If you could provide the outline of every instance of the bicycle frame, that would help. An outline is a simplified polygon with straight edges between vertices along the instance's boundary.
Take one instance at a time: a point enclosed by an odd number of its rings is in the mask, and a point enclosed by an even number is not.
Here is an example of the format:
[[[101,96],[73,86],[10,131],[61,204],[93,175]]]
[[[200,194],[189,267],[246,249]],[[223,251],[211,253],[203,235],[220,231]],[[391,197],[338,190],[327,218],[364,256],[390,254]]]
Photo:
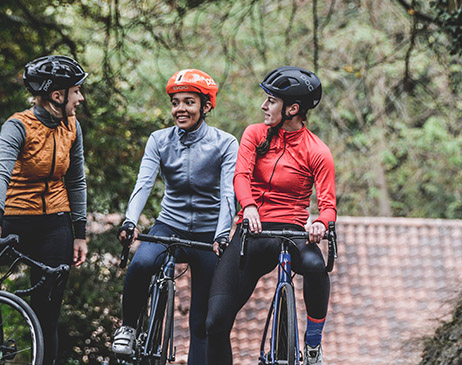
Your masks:
[[[288,250],[288,245],[286,240],[283,240],[281,247],[281,251],[279,255],[278,270],[278,283],[272,303],[272,307],[269,312],[268,318],[271,319],[271,314],[276,315],[280,310],[279,304],[280,300],[281,290],[285,283],[289,284],[293,287],[291,272],[291,256]],[[270,364],[277,364],[274,356],[276,352],[276,340],[277,322],[273,320],[272,327],[272,331],[270,347]],[[264,347],[266,340],[267,330],[268,326],[265,326],[264,334],[262,338],[260,350],[260,360],[266,365],[266,360],[264,352]],[[295,317],[295,336],[296,354],[299,354],[299,344],[297,320],[295,307],[294,309]],[[299,365],[299,360],[297,356],[296,364]]]
[[[175,268],[176,262],[175,253],[176,247],[188,247],[212,251],[213,244],[182,239],[175,236],[168,237],[145,234],[138,234],[137,239],[143,241],[158,243],[162,243],[166,245],[166,255],[160,271],[152,277],[148,295],[152,298],[150,306],[149,319],[147,331],[141,331],[141,323],[139,323],[137,332],[140,332],[135,349],[135,353],[128,357],[137,364],[143,361],[158,360],[163,364],[167,360],[170,362],[175,360],[175,350],[173,344],[173,334],[174,320],[173,309],[175,286]],[[128,258],[128,248],[134,232],[134,225],[127,233],[128,239],[125,241],[121,256],[121,261],[119,265],[121,268],[125,268]],[[160,301],[164,288],[167,293],[165,308]],[[165,325],[163,334],[158,331],[162,328],[164,316],[165,314]],[[159,349],[152,346],[156,339],[160,344],[154,343]],[[167,342],[162,342],[162,340],[168,338]],[[124,355],[118,359],[123,361]],[[145,305],[143,312],[147,309]],[[161,322],[160,326],[156,325]]]
[[[288,250],[288,245],[292,238],[300,238],[309,239],[309,233],[302,231],[292,231],[288,230],[274,231],[263,231],[259,233],[252,233],[249,229],[249,222],[245,218],[242,223],[241,232],[241,246],[240,255],[242,264],[246,253],[247,237],[250,235],[256,237],[278,237],[282,239],[281,248],[278,263],[278,282],[265,325],[260,348],[260,355],[259,359],[261,365],[293,364],[300,365],[300,353],[297,319],[294,296],[294,289],[292,281],[291,264],[291,256]],[[278,320],[281,309],[280,305],[281,301],[283,288],[287,287],[289,284],[291,293],[289,296],[293,299],[293,305],[290,304],[291,300],[287,300],[288,310],[293,313],[293,331],[296,332],[288,336],[292,338],[288,343],[295,339],[295,358],[293,359],[288,351],[286,355],[288,360],[280,362],[275,356],[277,351],[278,327]],[[329,222],[327,231],[324,237],[328,239],[328,258],[326,268],[326,272],[332,271],[335,259],[337,258],[337,246],[335,228],[335,222]],[[266,356],[264,348],[271,318],[273,318],[271,330],[270,352]],[[288,325],[287,329],[292,326]]]
[[[33,310],[27,302],[19,297],[22,296],[30,295],[39,289],[49,280],[54,280],[53,284],[48,290],[48,295],[50,299],[53,294],[53,289],[58,286],[65,275],[67,275],[70,269],[69,265],[62,264],[55,268],[46,265],[33,259],[17,250],[15,247],[19,242],[19,236],[11,234],[4,238],[0,238],[0,259],[5,262],[9,266],[6,272],[0,279],[0,287],[2,287],[4,282],[14,272],[16,267],[21,263],[33,268],[38,268],[41,272],[41,278],[30,288],[21,290],[17,290],[12,293],[1,289],[0,294],[0,363],[15,361],[14,363],[25,363],[23,361],[33,364],[42,364],[44,353],[44,343],[42,331],[39,320]],[[3,316],[6,312],[7,316]]]
[[[142,350],[142,358],[159,358],[158,354],[150,353],[149,348],[146,344],[148,344],[152,341],[154,334],[154,323],[155,317],[151,314],[156,313],[159,302],[160,296],[159,292],[163,287],[167,281],[171,281],[175,284],[174,274],[176,261],[175,257],[168,248],[164,263],[160,271],[158,274],[153,275],[150,286],[149,293],[152,299],[150,309],[150,319],[144,348]],[[171,335],[169,341],[169,353],[167,357],[168,361],[175,361],[175,356],[173,342],[173,330],[174,326],[172,318],[171,327]]]

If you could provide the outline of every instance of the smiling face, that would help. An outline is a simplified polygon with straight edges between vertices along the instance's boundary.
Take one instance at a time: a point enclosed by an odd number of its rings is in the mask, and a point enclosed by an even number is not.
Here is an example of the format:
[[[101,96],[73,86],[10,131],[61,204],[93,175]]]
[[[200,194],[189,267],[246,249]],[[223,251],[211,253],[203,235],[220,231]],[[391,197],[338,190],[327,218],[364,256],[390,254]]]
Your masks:
[[[66,106],[66,112],[68,116],[75,116],[76,110],[77,108],[84,99],[80,89],[82,85],[78,85],[70,88],[69,89],[68,98],[68,102]]]
[[[176,93],[171,96],[171,103],[172,107],[171,112],[178,127],[185,130],[190,131],[196,129],[199,125],[195,126],[201,116],[200,113],[201,104],[201,100],[198,94],[189,92],[184,92],[182,93]],[[204,107],[204,113],[208,112],[211,109],[207,103]]]
[[[266,94],[267,97],[261,106],[261,108],[264,112],[264,123],[268,126],[273,127],[279,124],[282,119],[282,115],[283,101],[281,98],[276,97],[269,94]]]
[[[81,102],[84,101],[84,97],[80,91],[81,85],[75,85],[77,86],[70,87],[68,91],[68,100],[65,108],[67,116],[75,116],[76,111]],[[50,96],[53,101],[59,104],[64,103],[65,99],[65,90],[56,90],[51,93]],[[55,108],[57,107],[50,103],[48,109],[52,114],[58,117],[63,117],[62,112],[60,108]]]

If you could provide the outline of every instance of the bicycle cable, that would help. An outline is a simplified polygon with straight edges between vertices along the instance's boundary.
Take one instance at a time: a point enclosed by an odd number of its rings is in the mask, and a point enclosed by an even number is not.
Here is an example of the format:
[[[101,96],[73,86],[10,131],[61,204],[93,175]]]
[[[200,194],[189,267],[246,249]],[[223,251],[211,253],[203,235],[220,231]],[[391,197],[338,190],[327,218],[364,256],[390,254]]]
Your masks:
[[[178,248],[179,247],[183,247],[183,245],[179,243],[171,243],[173,244],[169,244],[168,247],[167,247],[156,256],[154,261],[155,261],[162,255],[168,253],[169,249],[172,247]],[[187,272],[189,268],[189,263],[184,270],[172,279],[176,280],[182,276]],[[178,247],[175,247],[176,246]]]
[[[293,239],[289,237],[281,236],[276,236],[275,234],[274,238],[278,238],[288,242],[288,243],[292,244],[295,249],[300,253],[300,251],[297,245]],[[288,277],[289,275],[289,274],[284,266],[278,264],[286,274]],[[290,276],[291,283],[292,283],[292,279],[295,277],[296,273],[294,272],[292,276]]]

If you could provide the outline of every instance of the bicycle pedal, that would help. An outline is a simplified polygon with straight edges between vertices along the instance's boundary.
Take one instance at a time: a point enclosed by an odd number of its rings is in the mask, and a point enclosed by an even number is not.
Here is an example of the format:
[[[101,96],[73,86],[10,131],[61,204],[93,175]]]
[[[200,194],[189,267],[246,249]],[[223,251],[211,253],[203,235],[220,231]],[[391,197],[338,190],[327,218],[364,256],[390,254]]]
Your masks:
[[[135,356],[136,355],[134,349],[130,355],[118,354],[116,354],[117,364],[126,365],[133,365]]]
[[[16,343],[15,341],[10,339],[11,340],[7,340],[3,346],[1,346],[1,360],[12,360],[15,358],[17,351]]]
[[[168,358],[169,362],[174,362],[176,358],[176,347],[175,345],[173,349],[172,356]]]

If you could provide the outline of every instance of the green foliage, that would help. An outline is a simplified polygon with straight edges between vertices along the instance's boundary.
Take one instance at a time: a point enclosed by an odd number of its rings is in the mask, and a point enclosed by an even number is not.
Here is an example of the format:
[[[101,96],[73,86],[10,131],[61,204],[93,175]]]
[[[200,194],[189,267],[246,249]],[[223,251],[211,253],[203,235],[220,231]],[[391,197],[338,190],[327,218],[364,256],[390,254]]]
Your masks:
[[[121,246],[116,237],[116,229],[112,229],[101,234],[91,235],[89,243],[90,253],[86,263],[82,267],[72,269],[67,288],[60,321],[60,363],[76,364],[89,363],[99,363],[110,360],[111,354],[110,347],[113,331],[120,325],[121,307],[121,296],[125,271],[118,268]]]
[[[3,0],[0,4],[0,115],[2,122],[14,112],[27,107],[27,95],[21,81],[24,65],[33,58],[52,53],[67,54],[77,59],[89,74],[84,86],[85,101],[78,113],[84,134],[88,195],[88,211],[93,212],[123,212],[134,184],[146,141],[152,131],[172,125],[169,101],[164,88],[170,75],[182,68],[201,68],[215,78],[220,90],[216,108],[208,117],[208,122],[240,137],[247,124],[262,122],[261,104],[264,96],[258,84],[269,70],[282,65],[292,64],[316,71],[323,84],[323,98],[319,107],[310,112],[307,126],[323,139],[331,149],[336,163],[336,185],[339,215],[385,215],[460,219],[462,215],[462,100],[462,69],[459,58],[461,47],[461,7],[449,8],[449,4],[458,5],[457,1],[415,1],[403,11],[404,0],[375,2],[339,1],[315,2],[255,0],[214,1],[208,0],[180,0],[176,1],[136,0],[101,1],[95,0]],[[114,325],[119,320],[123,273],[116,266],[120,248],[112,232],[91,236],[89,263],[72,272],[62,318],[62,359],[72,363],[99,362],[109,358],[109,343]],[[158,215],[163,185],[159,179],[144,212],[150,219]]]
[[[447,33],[451,41],[450,53],[455,54],[462,55],[462,4],[456,0],[439,0],[437,1],[432,1],[431,6],[435,9],[437,18],[441,24],[441,30],[446,33]]]
[[[31,60],[40,56],[47,54],[52,51],[63,50],[71,53],[75,53],[75,43],[65,36],[57,26],[54,18],[46,14],[47,5],[52,1],[18,0],[1,0],[0,5],[0,33],[1,37],[0,54],[0,116],[2,120],[14,113],[27,107],[26,94],[22,81],[22,74],[24,65]]]
[[[88,194],[88,211],[110,212],[115,211],[124,211],[126,202],[134,186],[137,172],[149,134],[164,125],[160,113],[152,115],[145,115],[135,112],[130,113],[129,107],[124,99],[108,93],[109,87],[100,87],[105,84],[104,79],[85,86],[89,90],[88,115],[84,115],[79,118],[85,137],[84,144],[86,155]],[[151,210],[148,205],[146,213],[155,217],[158,209]],[[163,191],[159,189],[155,189],[153,197],[158,199]]]
[[[447,54],[448,40],[418,13],[434,9],[440,19],[453,18],[460,8],[450,11],[445,1],[435,2],[431,7],[418,1],[404,13],[398,4],[383,2],[370,6],[357,2],[317,3],[318,26],[313,25],[313,7],[289,1],[179,1],[159,2],[155,0],[104,2],[94,0],[37,2],[26,0],[15,2],[8,0],[0,5],[2,45],[0,56],[0,86],[2,119],[27,106],[21,79],[22,66],[31,58],[47,53],[63,53],[75,56],[90,74],[85,84],[86,102],[77,115],[83,127],[87,170],[89,211],[123,212],[134,184],[146,141],[151,131],[171,125],[169,100],[164,90],[168,77],[181,68],[194,67],[203,69],[217,80],[220,90],[217,107],[209,117],[208,122],[240,137],[247,124],[261,121],[260,105],[264,94],[257,85],[270,69],[285,64],[295,64],[316,71],[323,82],[324,95],[320,106],[310,114],[308,124],[332,149],[337,168],[337,188],[340,214],[363,215],[394,215],[459,218],[460,211],[459,202],[460,160],[457,150],[460,140],[461,100],[462,70],[457,58]],[[157,182],[145,212],[151,218],[158,214],[163,183]],[[446,134],[441,138],[422,127],[436,124]],[[421,134],[435,139],[432,143],[418,144]],[[442,184],[448,184],[442,194],[435,193]],[[319,45],[312,44],[315,31]],[[452,175],[445,173],[447,161]],[[445,9],[453,15],[443,15]]]
[[[462,335],[462,303],[460,300],[454,311],[452,319],[442,324],[437,330],[434,337],[427,337],[425,340],[424,349],[420,365],[431,365],[433,364],[444,365],[460,364],[462,361],[462,345],[461,341]]]

